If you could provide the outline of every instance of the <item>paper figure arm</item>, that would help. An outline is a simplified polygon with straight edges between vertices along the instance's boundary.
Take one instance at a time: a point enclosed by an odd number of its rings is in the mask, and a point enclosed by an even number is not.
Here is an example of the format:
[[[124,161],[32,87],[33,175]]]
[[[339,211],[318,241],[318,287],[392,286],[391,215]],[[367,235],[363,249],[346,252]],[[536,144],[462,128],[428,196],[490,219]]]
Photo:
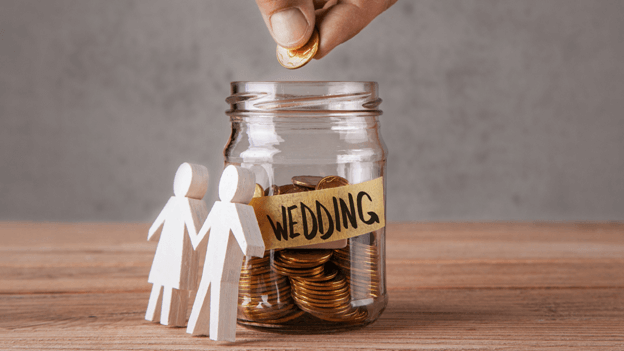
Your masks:
[[[258,257],[263,257],[265,249],[265,247],[261,232],[252,206],[241,204],[234,204],[236,209],[237,218],[233,218],[230,222],[232,233],[237,240],[240,246],[242,251],[248,258],[253,256]]]
[[[208,215],[207,207],[204,201],[199,199],[193,199],[187,198],[187,205],[184,215],[184,222],[189,236],[194,249],[197,249],[197,247],[201,242],[203,238],[198,238],[198,233],[205,222]],[[197,245],[194,244],[197,240]]]
[[[215,218],[217,214],[215,210],[215,205],[207,215],[202,218],[203,223],[200,230],[195,234],[195,229],[193,229],[193,233],[189,227],[189,233],[192,245],[195,250],[205,241],[209,234],[214,224]],[[195,220],[190,221],[198,224],[193,224],[194,228],[196,228],[199,227],[199,223],[195,222]],[[203,221],[204,217],[206,221]]]
[[[165,206],[149,229],[148,234],[147,241],[158,241],[164,225],[164,223],[167,219],[174,205],[175,198],[171,197],[168,201]]]

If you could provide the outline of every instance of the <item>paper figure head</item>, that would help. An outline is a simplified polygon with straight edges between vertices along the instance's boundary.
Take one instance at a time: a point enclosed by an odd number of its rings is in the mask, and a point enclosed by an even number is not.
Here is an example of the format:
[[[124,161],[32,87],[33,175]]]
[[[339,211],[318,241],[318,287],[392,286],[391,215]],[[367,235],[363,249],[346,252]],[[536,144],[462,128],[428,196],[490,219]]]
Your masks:
[[[251,200],[253,196],[255,188],[255,176],[253,172],[248,169],[238,166],[230,165],[224,169],[219,185],[219,197],[221,201],[226,202],[248,204]]]
[[[206,192],[208,185],[208,171],[206,167],[201,165],[188,163],[182,163],[179,167],[176,173],[174,181],[174,195],[180,197],[186,197],[196,199],[202,199]]]

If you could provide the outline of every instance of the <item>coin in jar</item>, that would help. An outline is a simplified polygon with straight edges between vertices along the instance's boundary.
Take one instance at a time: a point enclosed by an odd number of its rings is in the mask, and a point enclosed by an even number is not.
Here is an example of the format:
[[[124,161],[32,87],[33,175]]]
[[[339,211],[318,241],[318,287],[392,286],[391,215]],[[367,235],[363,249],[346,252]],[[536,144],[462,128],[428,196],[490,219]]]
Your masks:
[[[309,41],[302,47],[295,49],[288,49],[278,45],[276,51],[277,61],[284,67],[290,69],[296,69],[301,67],[308,63],[316,54],[318,50],[320,39],[318,31],[315,29]]]
[[[285,184],[287,185],[280,186],[279,189],[279,195],[290,194],[298,193],[303,192],[309,191],[310,189],[302,187],[292,184]]]
[[[296,176],[292,177],[292,180],[293,184],[298,186],[313,189],[317,188],[316,187],[316,186],[323,177],[319,176],[305,175],[301,175],[303,176]]]
[[[333,188],[349,185],[349,182],[344,178],[337,176],[329,176],[322,178],[318,183],[315,189],[317,190]]]
[[[265,190],[265,196],[275,195],[279,195],[279,188],[277,185],[273,184]]]
[[[254,193],[253,197],[255,198],[257,197],[261,197],[265,196],[265,191],[260,184],[256,184],[255,187]]]
[[[317,250],[311,249],[307,250],[301,249],[297,249],[295,250],[285,250],[280,252],[280,258],[287,261],[306,263],[310,262],[319,265],[323,264],[328,261],[331,257],[333,253],[331,250]]]

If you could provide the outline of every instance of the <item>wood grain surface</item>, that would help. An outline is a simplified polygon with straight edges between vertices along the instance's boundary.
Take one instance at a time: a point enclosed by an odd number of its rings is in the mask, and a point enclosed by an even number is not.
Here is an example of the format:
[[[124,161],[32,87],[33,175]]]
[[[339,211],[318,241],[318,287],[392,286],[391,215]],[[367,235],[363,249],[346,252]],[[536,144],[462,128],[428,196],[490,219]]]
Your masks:
[[[389,305],[378,321],[362,329],[326,335],[286,335],[260,332],[238,326],[236,343],[214,342],[205,337],[191,337],[181,328],[171,328],[143,320],[150,290],[147,278],[156,244],[146,241],[148,224],[76,224],[0,222],[0,349],[59,350],[160,350],[253,349],[341,349],[510,350],[537,349],[624,350],[624,223],[549,224],[487,223],[401,223],[388,225],[387,258]]]

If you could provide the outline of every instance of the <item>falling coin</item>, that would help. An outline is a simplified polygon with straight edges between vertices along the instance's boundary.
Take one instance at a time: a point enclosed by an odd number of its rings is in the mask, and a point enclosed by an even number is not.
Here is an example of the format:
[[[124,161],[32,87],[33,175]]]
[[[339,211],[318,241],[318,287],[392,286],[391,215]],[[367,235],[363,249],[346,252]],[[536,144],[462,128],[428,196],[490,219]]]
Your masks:
[[[277,60],[284,67],[290,69],[296,69],[301,67],[308,63],[315,55],[318,50],[320,38],[318,32],[315,28],[312,36],[308,42],[303,46],[297,49],[288,49],[278,45],[276,50]]]

